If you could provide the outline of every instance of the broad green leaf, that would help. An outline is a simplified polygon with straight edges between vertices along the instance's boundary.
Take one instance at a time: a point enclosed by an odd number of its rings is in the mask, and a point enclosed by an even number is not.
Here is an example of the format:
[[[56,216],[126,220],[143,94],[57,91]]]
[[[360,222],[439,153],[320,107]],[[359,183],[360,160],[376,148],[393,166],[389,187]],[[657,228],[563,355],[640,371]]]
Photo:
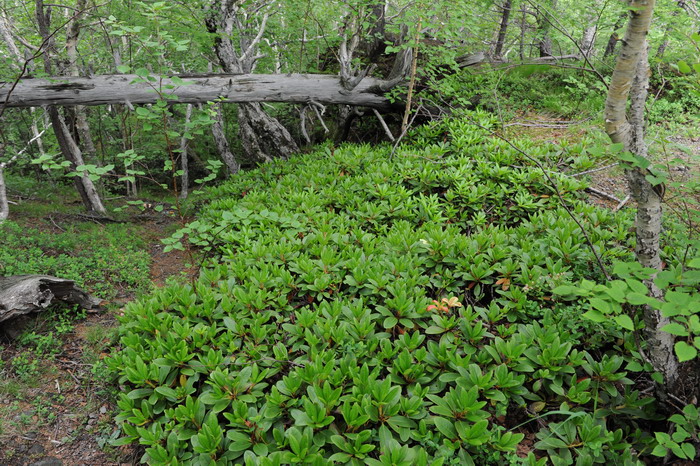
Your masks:
[[[694,359],[697,355],[697,349],[683,341],[678,341],[674,346],[675,351],[679,361],[682,362],[688,361]]]
[[[626,329],[632,331],[634,330],[634,324],[631,318],[627,315],[618,315],[614,317],[614,319],[617,324]]]
[[[688,336],[688,332],[686,328],[682,325],[674,322],[666,325],[660,330],[678,336]]]

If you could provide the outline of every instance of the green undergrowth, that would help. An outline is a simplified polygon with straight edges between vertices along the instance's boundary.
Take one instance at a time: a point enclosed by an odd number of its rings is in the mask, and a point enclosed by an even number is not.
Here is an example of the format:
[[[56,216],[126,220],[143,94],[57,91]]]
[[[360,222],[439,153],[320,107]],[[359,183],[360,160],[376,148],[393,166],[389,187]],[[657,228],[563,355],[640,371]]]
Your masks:
[[[25,222],[6,221],[0,224],[0,236],[2,243],[0,250],[0,276],[6,276],[24,274],[35,274],[50,275],[73,280],[81,287],[85,288],[100,298],[109,299],[119,294],[129,294],[147,290],[150,284],[149,271],[150,259],[145,242],[140,236],[136,226],[124,224],[112,224],[100,225],[90,222],[79,222],[65,227],[65,231],[57,232],[27,226]]]
[[[207,194],[210,201],[197,220],[169,240],[171,249],[185,236],[212,257],[194,286],[166,287],[126,308],[121,327],[121,349],[107,360],[122,385],[117,421],[123,434],[117,444],[138,443],[146,447],[143,461],[153,464],[386,464],[546,464],[640,464],[636,457],[653,449],[653,439],[639,428],[653,416],[653,400],[637,391],[628,368],[631,343],[614,325],[582,320],[582,305],[552,298],[552,288],[581,278],[602,279],[589,245],[607,262],[630,259],[629,218],[585,203],[581,191],[585,184],[571,177],[551,174],[572,213],[585,228],[591,244],[587,244],[578,225],[563,208],[550,183],[521,153],[464,120],[449,120],[420,130],[391,157],[391,147],[325,146],[315,152],[238,175]],[[525,141],[523,148],[546,164],[553,154]],[[477,113],[481,125],[492,125],[492,119]]]

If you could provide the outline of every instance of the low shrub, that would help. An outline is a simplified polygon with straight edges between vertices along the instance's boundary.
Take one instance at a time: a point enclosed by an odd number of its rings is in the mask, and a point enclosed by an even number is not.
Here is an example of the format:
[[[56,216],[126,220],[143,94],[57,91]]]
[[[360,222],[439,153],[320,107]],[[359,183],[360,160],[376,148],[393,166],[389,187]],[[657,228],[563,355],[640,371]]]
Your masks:
[[[121,329],[121,349],[107,360],[123,388],[117,420],[124,434],[117,444],[139,443],[146,448],[143,460],[153,464],[509,464],[545,464],[534,455],[555,458],[555,464],[638,463],[634,452],[646,449],[651,440],[637,432],[634,422],[651,417],[651,399],[642,396],[624,370],[626,347],[633,344],[613,325],[579,319],[577,307],[564,308],[550,294],[555,286],[585,277],[600,279],[590,248],[542,173],[517,151],[458,119],[421,130],[426,146],[403,145],[391,159],[389,147],[327,146],[314,153],[241,174],[207,194],[211,202],[195,221],[168,242],[173,249],[184,236],[210,253],[211,260],[194,286],[172,285],[126,307]],[[628,218],[586,204],[578,195],[584,184],[571,178],[552,174],[563,198],[586,228],[593,248],[606,260],[629,259]]]

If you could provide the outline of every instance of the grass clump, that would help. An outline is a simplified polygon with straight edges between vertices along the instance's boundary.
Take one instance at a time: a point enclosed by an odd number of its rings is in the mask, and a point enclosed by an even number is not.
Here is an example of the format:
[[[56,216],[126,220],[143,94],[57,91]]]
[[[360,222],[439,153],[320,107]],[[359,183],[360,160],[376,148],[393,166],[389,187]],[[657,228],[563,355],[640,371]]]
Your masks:
[[[452,120],[421,130],[422,146],[405,145],[390,159],[390,148],[361,146],[325,147],[314,153],[241,174],[208,194],[211,202],[198,219],[170,240],[171,248],[185,235],[213,257],[194,286],[166,287],[126,308],[121,330],[121,349],[107,360],[123,387],[118,418],[123,435],[117,444],[140,443],[147,449],[143,460],[155,464],[509,464],[544,464],[534,455],[581,457],[584,464],[637,461],[633,453],[650,441],[632,427],[636,420],[649,418],[649,400],[635,390],[624,366],[627,342],[613,326],[580,320],[576,306],[561,312],[563,304],[552,299],[552,287],[582,277],[599,278],[594,258],[575,222],[561,208],[548,181],[520,153],[463,120]],[[629,257],[628,219],[584,203],[579,196],[583,182],[552,174],[603,260]],[[528,433],[533,442],[518,457],[515,451]]]

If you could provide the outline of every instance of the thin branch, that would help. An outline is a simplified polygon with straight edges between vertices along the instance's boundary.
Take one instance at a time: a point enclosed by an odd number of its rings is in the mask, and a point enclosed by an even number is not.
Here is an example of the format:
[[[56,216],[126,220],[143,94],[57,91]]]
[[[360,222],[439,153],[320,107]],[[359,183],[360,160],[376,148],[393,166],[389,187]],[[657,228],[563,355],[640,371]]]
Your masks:
[[[378,111],[377,109],[373,109],[373,111],[376,117],[377,117],[387,136],[391,142],[395,142],[395,138],[389,128],[382,116]]]
[[[570,175],[568,176],[575,177],[580,176],[588,174],[606,170],[610,168],[612,168],[620,164],[617,162],[606,166],[588,170],[586,171]]]

